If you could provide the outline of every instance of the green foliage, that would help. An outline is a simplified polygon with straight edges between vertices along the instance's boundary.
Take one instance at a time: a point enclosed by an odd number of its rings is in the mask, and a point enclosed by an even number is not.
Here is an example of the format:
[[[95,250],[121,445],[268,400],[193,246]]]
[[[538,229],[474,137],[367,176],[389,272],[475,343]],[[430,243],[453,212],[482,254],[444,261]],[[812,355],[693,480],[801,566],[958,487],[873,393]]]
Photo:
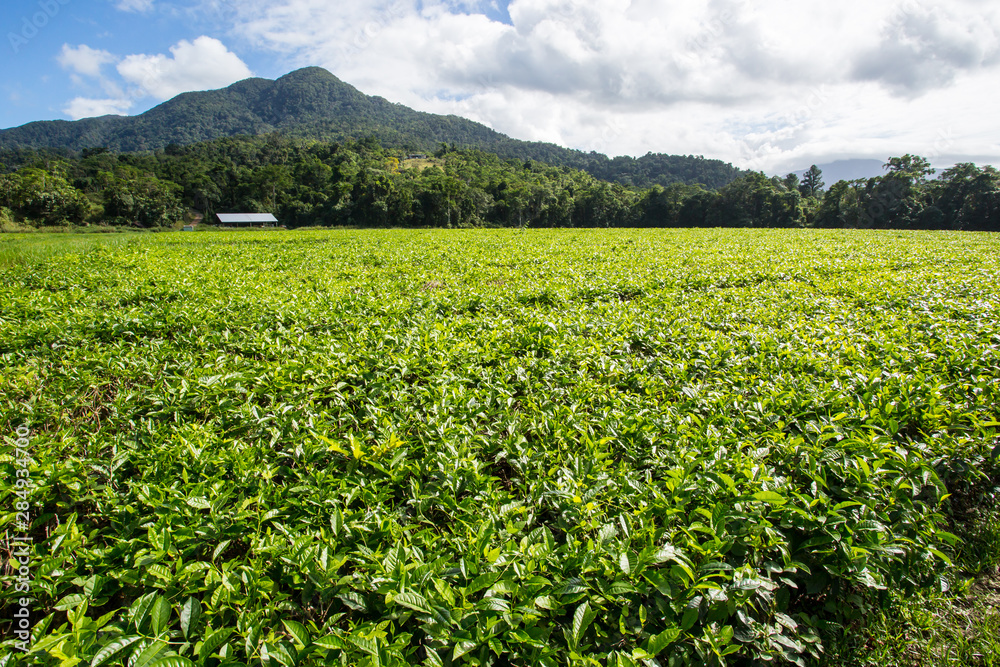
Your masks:
[[[762,231],[373,231],[165,234],[0,271],[0,429],[30,424],[30,477],[34,634],[28,665],[482,665],[803,663],[822,653],[821,639],[878,610],[886,592],[940,587],[962,538],[947,530],[948,493],[980,478],[992,460],[1000,406],[996,237],[988,235]],[[450,208],[463,196],[447,168],[408,176],[437,183]],[[15,486],[0,487],[5,525],[14,525]],[[7,439],[0,460],[5,479],[16,479]],[[0,660],[14,645],[5,631]]]
[[[0,175],[0,205],[12,211],[15,217],[45,225],[80,224],[87,218],[90,207],[84,195],[71,185],[65,178],[65,164],[58,163],[49,169],[24,168],[12,174]]]
[[[980,168],[972,164],[960,164],[944,171],[938,179],[927,180],[933,172],[927,160],[918,156],[906,155],[900,158],[890,158],[886,165],[886,176],[866,180],[840,181],[832,186],[823,199],[816,217],[817,227],[837,227],[915,229],[953,229],[987,231],[1000,231],[1000,173],[991,166]]]
[[[102,244],[122,244],[129,238],[123,234],[98,234],[76,235],[45,233],[12,233],[0,236],[0,267],[31,265],[46,261],[52,257],[68,254],[79,254],[90,251]]]
[[[105,221],[111,224],[145,228],[168,227],[183,220],[183,209],[177,195],[180,187],[173,183],[161,181],[154,176],[144,173],[133,167],[120,167],[111,172],[99,172],[98,179],[101,186]]]
[[[932,209],[937,211],[935,218],[940,218],[945,224],[954,229],[969,230],[997,230],[1000,226],[1000,172],[992,166],[979,167],[970,163],[962,163],[943,171],[939,180],[929,183],[928,187],[931,191]]]
[[[890,159],[886,176],[865,181],[839,182],[817,198],[791,179],[768,178],[760,173],[748,173],[714,191],[680,182],[653,186],[644,191],[595,178],[587,172],[531,161],[504,159],[492,153],[443,147],[435,160],[411,161],[372,138],[340,144],[310,142],[272,134],[262,137],[229,138],[148,154],[118,155],[97,149],[57,159],[46,153],[19,152],[20,170],[0,179],[0,191],[15,192],[11,183],[34,183],[27,191],[42,192],[41,183],[56,184],[62,200],[93,208],[103,203],[103,223],[152,229],[170,227],[181,220],[184,207],[211,220],[216,212],[270,212],[290,227],[334,226],[397,227],[834,227],[1000,229],[1000,175],[994,168],[963,164],[945,171],[939,180],[927,181],[927,161],[917,156]],[[23,196],[5,195],[22,218],[34,212]],[[822,183],[815,174],[811,184]]]
[[[706,223],[711,226],[758,227],[783,227],[802,226],[804,222],[803,210],[800,205],[801,197],[799,193],[793,190],[788,190],[776,179],[769,179],[759,173],[753,173],[731,183],[718,191],[718,195],[706,213]]]
[[[799,186],[799,190],[803,197],[811,197],[815,198],[819,196],[825,184],[822,179],[822,171],[816,165],[812,165],[805,173]]]
[[[729,164],[701,157],[649,154],[638,159],[581,152],[546,143],[517,141],[468,119],[418,112],[378,97],[367,96],[320,67],[306,67],[275,80],[247,79],[220,90],[182,94],[136,117],[112,116],[74,121],[38,122],[0,132],[0,147],[15,153],[22,149],[91,150],[95,145],[123,152],[175,151],[181,146],[233,136],[255,136],[279,132],[288,137],[340,143],[369,139],[404,153],[420,150],[430,153],[440,145],[488,151],[505,159],[538,161],[585,171],[597,178],[628,186],[643,187],[681,182],[720,187],[743,173]]]
[[[319,67],[300,69],[276,80],[248,79],[221,90],[183,94],[137,117],[109,116],[72,122],[39,122],[0,132],[0,163],[21,169],[15,175],[0,176],[0,206],[11,208],[17,218],[55,226],[100,218],[91,202],[104,201],[114,223],[148,227],[170,226],[180,216],[172,197],[209,218],[219,211],[276,212],[290,226],[369,226],[470,227],[474,226],[607,227],[843,227],[913,229],[1000,230],[1000,176],[994,168],[957,165],[932,182],[929,161],[915,154],[889,158],[882,178],[834,183],[824,195],[822,173],[814,164],[799,183],[797,178],[772,179],[699,156],[648,154],[637,158],[586,153],[549,144],[517,141],[466,119],[422,113],[364,94]],[[447,171],[444,177],[412,178],[387,163],[418,150],[452,161],[478,162],[472,175]],[[143,173],[106,189],[100,174],[127,166]],[[49,163],[70,160],[71,188]],[[516,175],[518,163],[544,175]]]
[[[433,167],[422,169],[400,166],[400,158],[372,141],[328,145],[271,136],[260,138],[225,139],[147,156],[100,153],[68,161],[74,183],[81,191],[104,203],[105,223],[146,227],[169,226],[181,218],[181,206],[203,211],[209,219],[217,211],[273,212],[289,227],[350,225],[374,227],[489,227],[626,226],[634,223],[638,194],[621,186],[601,182],[586,173],[532,162],[504,160],[495,155],[475,150],[447,152]]]
[[[12,211],[4,206],[0,206],[0,233],[23,232],[29,232],[35,228],[17,222]]]

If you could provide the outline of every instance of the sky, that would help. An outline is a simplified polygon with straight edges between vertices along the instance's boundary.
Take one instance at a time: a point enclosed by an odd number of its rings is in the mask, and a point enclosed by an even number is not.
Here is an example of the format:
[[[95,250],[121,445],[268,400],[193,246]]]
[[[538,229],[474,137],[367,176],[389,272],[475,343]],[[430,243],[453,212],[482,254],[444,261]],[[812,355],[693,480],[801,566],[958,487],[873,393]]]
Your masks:
[[[700,155],[775,174],[851,157],[883,160],[908,153],[926,156],[939,169],[958,162],[1000,165],[1000,4],[993,0],[839,0],[835,3],[780,0],[354,0],[5,0],[0,7],[0,63],[0,127],[7,128],[35,120],[73,119],[110,113],[138,114],[182,92],[218,88],[254,75],[273,79],[302,66],[319,65],[362,91],[424,111],[462,115],[518,139],[543,141],[615,155],[641,156],[648,152]]]

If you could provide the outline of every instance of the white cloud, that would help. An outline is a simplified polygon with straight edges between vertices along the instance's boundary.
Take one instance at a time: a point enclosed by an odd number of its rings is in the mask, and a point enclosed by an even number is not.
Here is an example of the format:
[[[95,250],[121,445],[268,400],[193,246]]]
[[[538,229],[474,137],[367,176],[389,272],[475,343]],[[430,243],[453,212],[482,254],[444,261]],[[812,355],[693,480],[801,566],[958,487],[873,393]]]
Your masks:
[[[127,99],[96,99],[77,97],[70,101],[63,110],[71,119],[75,120],[111,114],[116,115],[126,115],[133,102]]]
[[[251,76],[251,71],[240,58],[231,52],[217,39],[201,36],[191,42],[184,40],[170,48],[171,56],[138,54],[126,56],[117,63],[118,79],[102,74],[101,66],[119,59],[108,52],[95,50],[83,45],[76,47],[64,46],[58,61],[72,71],[71,79],[77,87],[90,86],[94,94],[99,90],[104,97],[77,96],[62,109],[66,115],[74,119],[110,114],[124,115],[135,106],[137,101],[149,97],[161,101],[189,91],[219,88]],[[96,78],[97,82],[90,82],[83,79],[80,74]]]
[[[116,7],[120,10],[128,12],[141,13],[147,13],[153,10],[154,0],[120,0],[116,3]]]
[[[858,79],[879,81],[895,92],[905,96],[919,96],[922,92],[950,85],[961,71],[975,71],[997,63],[1000,52],[997,23],[994,17],[963,15],[947,11],[941,7],[915,4],[897,11],[884,26],[878,44],[858,54],[853,64],[853,75]]]
[[[100,77],[102,66],[115,61],[115,57],[107,51],[92,48],[86,45],[80,45],[74,48],[68,44],[64,44],[57,60],[62,67],[76,73],[92,77]]]
[[[223,43],[211,37],[201,36],[191,42],[184,40],[170,48],[171,56],[162,54],[150,55],[141,54],[127,56],[117,65],[118,72],[127,83],[136,88],[137,96],[149,95],[159,100],[164,100],[188,91],[220,88],[251,76],[252,72],[238,56],[227,49]]]
[[[977,0],[917,0],[880,4],[864,0],[842,0],[838,3],[803,3],[790,0],[712,0],[673,4],[662,0],[514,0],[507,6],[512,26],[470,12],[487,3],[438,0],[346,4],[314,0],[246,0],[237,9],[239,31],[285,55],[290,66],[320,64],[362,90],[427,111],[465,115],[518,138],[541,140],[612,153],[643,154],[648,151],[702,154],[765,170],[803,159],[818,159],[824,155],[886,157],[894,151],[931,152],[943,124],[951,124],[970,147],[989,135],[989,147],[998,143],[991,115],[1000,98],[995,86],[983,85],[998,61],[1000,18]]]
[[[706,155],[769,171],[845,157],[884,157],[898,152],[939,153],[940,132],[953,128],[949,154],[994,154],[1000,164],[1000,135],[993,119],[1000,92],[993,82],[1000,62],[1000,10],[984,0],[841,0],[837,3],[805,3],[789,0],[510,0],[505,13],[494,0],[375,0],[347,4],[320,0],[202,0],[205,9],[216,12],[223,3],[237,35],[278,55],[283,69],[320,64],[363,91],[425,111],[464,115],[517,138],[548,141],[613,154],[643,154],[647,151]],[[160,99],[185,90],[221,86],[250,74],[242,62],[218,43],[205,37],[173,48],[171,56],[133,56],[119,63],[119,71],[130,84]],[[493,19],[509,14],[510,25]]]

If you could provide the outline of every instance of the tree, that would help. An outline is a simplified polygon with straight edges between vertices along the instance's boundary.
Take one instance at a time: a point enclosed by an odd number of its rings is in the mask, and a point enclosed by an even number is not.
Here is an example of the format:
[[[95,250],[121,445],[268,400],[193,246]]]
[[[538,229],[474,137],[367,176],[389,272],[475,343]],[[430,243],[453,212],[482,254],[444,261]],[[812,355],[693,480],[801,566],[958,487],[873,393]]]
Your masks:
[[[182,220],[184,210],[179,197],[181,187],[169,181],[163,181],[148,173],[143,173],[134,167],[120,166],[113,172],[104,172],[99,176],[103,184],[104,212],[107,220],[116,224],[147,228],[166,227]]]
[[[822,171],[816,165],[812,165],[805,173],[799,186],[799,191],[803,197],[811,197],[816,198],[822,190],[825,184],[822,179]]]
[[[934,191],[934,202],[937,208],[941,210],[944,221],[947,226],[955,229],[1000,231],[1000,173],[990,165],[981,169],[974,164],[968,163],[960,163],[942,172],[940,179],[931,184]]]
[[[921,157],[907,154],[902,157],[890,157],[884,167],[887,171],[885,176],[869,180],[866,195],[864,214],[871,227],[901,229],[925,227],[939,216],[931,208],[933,204],[931,197],[933,189],[926,186],[926,177],[934,172],[927,160]]]
[[[856,228],[862,226],[862,210],[864,198],[865,181],[861,180],[848,181],[840,180],[827,191],[816,215],[816,226],[830,228]]]
[[[686,202],[693,197],[705,192],[700,186],[692,186],[679,183],[673,183],[665,188],[657,185],[648,190],[639,202],[638,225],[645,227],[670,227],[683,226],[680,221],[683,208]]]
[[[889,157],[887,163],[882,166],[892,175],[906,176],[914,182],[921,182],[925,180],[927,176],[934,174],[935,170],[931,168],[928,160],[922,157],[907,154],[902,157]]]
[[[602,181],[598,181],[578,200],[584,205],[580,222],[583,227],[608,227],[631,226],[632,222],[632,214],[635,209],[634,195],[619,184],[612,184]]]
[[[186,202],[190,202],[191,207],[204,213],[206,217],[211,217],[222,196],[217,184],[206,174],[200,173],[191,176],[184,181],[183,197]]]
[[[695,193],[684,200],[679,212],[677,223],[679,227],[703,227],[709,224],[708,219],[709,212],[714,209],[716,203],[719,198],[717,192],[698,189],[701,191]]]
[[[693,158],[649,155],[639,158],[579,154],[592,170],[599,170],[606,180],[567,166],[553,166],[540,161],[442,145],[440,159],[430,168],[407,168],[373,138],[330,143],[272,136],[228,138],[143,154],[120,154],[97,148],[77,153],[57,150],[0,150],[0,193],[0,206],[10,210],[14,220],[45,224],[79,224],[104,208],[109,221],[143,227],[168,226],[187,208],[211,214],[217,210],[273,211],[288,225],[523,226],[527,227],[592,226],[698,227],[702,226],[936,228],[1000,231],[1000,174],[993,168],[960,163],[932,181],[934,171],[926,159],[910,154],[887,159],[883,177],[836,183],[825,193],[821,170],[813,165],[802,182],[795,174],[772,177],[750,172],[730,182],[725,169],[715,173]],[[709,189],[718,182],[729,183],[717,190]]]
[[[82,224],[90,213],[91,206],[85,195],[67,181],[65,177],[66,171],[62,164],[52,164],[50,170],[30,167],[21,169],[15,173],[0,177],[0,205],[10,209],[17,218],[47,225],[74,224]]]
[[[287,166],[276,164],[270,164],[259,168],[255,171],[251,180],[253,188],[250,196],[256,204],[255,208],[263,209],[257,212],[274,213],[285,198],[293,183],[292,175]]]
[[[782,185],[758,172],[752,172],[720,189],[707,215],[707,223],[712,226],[735,227],[783,227],[802,226],[805,222],[801,207],[799,194],[786,191]]]

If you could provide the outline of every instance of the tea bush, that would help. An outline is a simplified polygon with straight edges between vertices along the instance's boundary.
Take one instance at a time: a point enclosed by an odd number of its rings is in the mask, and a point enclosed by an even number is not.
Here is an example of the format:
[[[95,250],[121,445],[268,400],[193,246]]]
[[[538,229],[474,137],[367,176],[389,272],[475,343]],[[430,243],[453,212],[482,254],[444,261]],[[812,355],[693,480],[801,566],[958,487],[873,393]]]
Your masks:
[[[886,589],[915,590],[947,584],[950,555],[961,538],[944,530],[949,484],[972,479],[991,465],[1000,391],[998,237],[960,234],[786,231],[340,231],[334,232],[165,234],[0,271],[0,422],[5,438],[0,506],[9,539],[18,536],[16,502],[30,504],[32,638],[19,647],[11,620],[22,593],[4,587],[0,665],[257,666],[329,665],[720,665],[768,662],[805,664],[822,653],[821,634],[868,612]],[[29,488],[13,484],[26,452],[15,452],[16,428],[30,429]]]

